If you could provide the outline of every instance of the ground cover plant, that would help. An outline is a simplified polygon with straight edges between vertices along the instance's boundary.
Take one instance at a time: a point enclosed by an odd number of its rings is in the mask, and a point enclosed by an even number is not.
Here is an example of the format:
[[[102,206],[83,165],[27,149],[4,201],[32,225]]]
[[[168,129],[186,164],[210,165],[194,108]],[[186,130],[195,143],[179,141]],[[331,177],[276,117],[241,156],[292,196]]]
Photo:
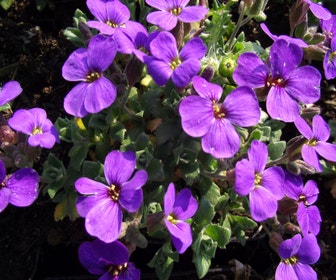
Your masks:
[[[233,242],[247,247],[249,241],[263,236],[270,250],[263,258],[271,256],[274,262],[267,272],[259,272],[236,261],[233,271],[217,270],[225,277],[253,279],[315,279],[329,277],[324,269],[331,271],[336,256],[328,251],[334,243],[325,244],[324,221],[335,232],[335,221],[324,210],[327,205],[319,204],[319,193],[326,193],[323,181],[328,181],[331,194],[335,193],[336,130],[335,113],[322,102],[332,97],[336,75],[335,36],[335,4],[307,0],[277,1],[287,15],[288,33],[272,34],[273,25],[268,26],[269,11],[275,4],[265,0],[225,1],[148,0],[144,1],[86,0],[84,7],[77,7],[72,15],[73,23],[61,30],[69,50],[59,66],[60,83],[67,84],[56,117],[43,102],[36,106],[27,106],[18,101],[25,91],[20,79],[15,79],[15,66],[1,68],[4,77],[0,95],[1,116],[0,191],[0,217],[12,209],[49,206],[56,224],[66,221],[71,225],[69,229],[81,232],[76,244],[76,258],[84,271],[93,275],[93,279],[146,279],[150,270],[159,279],[177,279],[176,268],[180,264],[194,270],[193,278],[207,278],[221,262],[218,252],[225,252]],[[37,259],[29,276],[19,275],[23,279],[41,279],[48,276],[38,271],[41,264]],[[37,1],[37,9],[44,10],[53,1]],[[251,35],[257,28],[267,44],[262,43]],[[12,1],[0,1],[3,9],[11,9]],[[141,254],[150,255],[144,267]],[[48,234],[48,243],[59,242]]]

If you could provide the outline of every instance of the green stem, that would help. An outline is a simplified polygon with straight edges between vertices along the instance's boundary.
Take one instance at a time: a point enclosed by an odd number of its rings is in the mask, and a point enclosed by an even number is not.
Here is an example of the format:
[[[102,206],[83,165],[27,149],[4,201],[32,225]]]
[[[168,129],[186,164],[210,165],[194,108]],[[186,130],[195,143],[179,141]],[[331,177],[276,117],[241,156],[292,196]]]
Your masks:
[[[239,17],[234,29],[232,33],[228,42],[228,52],[230,52],[231,51],[233,46],[234,40],[239,30],[243,25],[242,23],[244,18],[244,15],[246,10],[246,6],[244,3],[243,6],[241,13],[240,12]]]

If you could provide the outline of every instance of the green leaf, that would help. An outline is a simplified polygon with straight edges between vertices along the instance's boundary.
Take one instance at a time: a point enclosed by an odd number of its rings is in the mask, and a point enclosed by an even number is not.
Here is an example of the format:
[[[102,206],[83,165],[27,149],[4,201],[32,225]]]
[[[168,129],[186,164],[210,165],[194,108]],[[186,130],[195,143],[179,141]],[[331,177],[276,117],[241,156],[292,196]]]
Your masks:
[[[71,142],[71,138],[72,122],[70,119],[64,118],[58,118],[54,124],[54,125],[58,132],[61,140],[67,142]]]
[[[286,145],[286,141],[275,141],[277,142],[272,142],[268,144],[268,150],[269,156],[271,160],[275,160],[281,157],[282,156],[284,151],[285,151]]]
[[[104,176],[104,166],[102,163],[98,162],[88,161],[84,161],[83,164],[82,169],[82,173],[84,177],[88,177],[89,178],[94,179],[99,176],[101,177]]]
[[[10,7],[14,2],[14,0],[1,0],[0,3],[1,7],[5,10],[8,10]]]
[[[218,247],[222,249],[226,247],[224,246],[229,242],[231,235],[231,229],[226,227],[223,227],[217,224],[211,224],[206,227],[205,232],[211,239],[217,242]]]
[[[244,216],[230,215],[229,213],[228,217],[231,225],[232,230],[234,230],[237,228],[244,230],[252,229],[256,227],[257,225],[257,223],[248,217]]]
[[[197,228],[201,229],[205,226],[211,223],[213,216],[214,218],[215,213],[213,205],[204,197],[203,196],[199,202],[198,209],[196,213],[193,218],[193,222],[196,224]]]
[[[85,143],[80,143],[76,144],[70,149],[69,153],[70,161],[69,166],[72,166],[73,169],[77,171],[80,171],[82,163],[86,159],[89,147],[88,148],[88,143],[84,142]]]

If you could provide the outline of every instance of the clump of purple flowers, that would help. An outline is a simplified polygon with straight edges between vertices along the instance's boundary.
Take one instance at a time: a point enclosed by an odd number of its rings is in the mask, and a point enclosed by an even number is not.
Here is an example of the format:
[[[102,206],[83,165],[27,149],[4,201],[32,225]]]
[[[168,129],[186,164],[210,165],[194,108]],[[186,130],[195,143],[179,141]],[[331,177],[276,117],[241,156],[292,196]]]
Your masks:
[[[97,275],[103,275],[98,279],[102,280],[106,280],[111,279],[115,280],[120,279],[122,280],[131,279],[135,280],[140,279],[140,270],[137,269],[132,262],[129,262],[129,254],[127,249],[124,244],[119,241],[115,241],[111,243],[105,243],[98,239],[93,240],[95,241],[89,242],[85,242],[81,244],[78,250],[79,259],[81,264],[92,274]]]
[[[38,188],[39,176],[35,170],[31,168],[22,168],[7,176],[6,175],[6,169],[4,164],[0,159],[0,212],[2,212],[7,206],[9,204],[20,207],[30,206],[37,198],[39,193]]]
[[[249,86],[255,90],[260,100],[266,100],[266,106],[268,114],[273,118],[281,120],[285,122],[293,122],[296,118],[300,116],[300,107],[299,102],[307,104],[316,102],[320,97],[320,87],[321,75],[317,69],[309,65],[304,66],[300,66],[303,56],[303,51],[299,46],[282,39],[279,39],[274,42],[270,49],[269,61],[266,63],[259,58],[255,53],[246,52],[241,55],[238,60],[238,64],[233,74],[234,81],[240,86]]]
[[[123,211],[134,213],[141,207],[143,197],[142,186],[147,182],[147,173],[143,170],[139,170],[133,175],[136,163],[136,157],[134,153],[130,151],[123,152],[119,151],[112,151],[106,157],[104,164],[104,172],[107,184],[95,181],[86,177],[79,178],[75,183],[75,187],[78,192],[84,195],[79,197],[77,201],[77,209],[80,216],[85,217],[85,226],[88,233],[107,243],[115,241],[120,235],[122,223]]]
[[[198,206],[196,199],[192,195],[190,189],[184,188],[176,195],[174,183],[170,183],[168,187],[167,191],[164,197],[164,222],[167,228],[171,235],[173,244],[177,251],[181,254],[185,252],[188,247],[192,244],[192,233],[190,225],[185,221],[190,218],[196,213]]]
[[[194,88],[199,95],[194,95],[188,96],[182,100],[179,106],[179,110],[183,130],[189,135],[193,137],[201,137],[202,149],[206,152],[217,158],[230,158],[239,150],[240,144],[240,137],[235,128],[234,125],[245,127],[256,125],[260,117],[260,108],[256,97],[253,91],[247,87],[239,87],[227,95],[223,103],[220,102],[223,90],[221,86],[213,84],[198,76],[195,76],[192,81]]]

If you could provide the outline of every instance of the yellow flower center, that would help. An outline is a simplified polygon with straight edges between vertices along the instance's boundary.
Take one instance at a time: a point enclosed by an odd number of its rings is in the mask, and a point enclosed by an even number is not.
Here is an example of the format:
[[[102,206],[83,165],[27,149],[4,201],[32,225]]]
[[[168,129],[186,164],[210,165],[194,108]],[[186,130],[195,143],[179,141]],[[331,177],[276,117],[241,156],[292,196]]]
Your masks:
[[[109,272],[114,276],[118,276],[121,272],[127,268],[128,264],[129,263],[123,263],[125,264],[117,265],[111,265],[109,269],[108,268],[108,272]]]
[[[257,173],[255,175],[254,184],[255,186],[259,186],[261,184],[262,178],[261,174]]]
[[[118,24],[108,20],[107,22],[106,20],[106,24],[111,27],[114,28],[116,28],[120,26]]]
[[[281,260],[286,264],[289,265],[293,265],[297,263],[297,257],[293,256],[292,257],[285,259]]]
[[[317,140],[313,138],[313,139],[308,140],[306,143],[307,145],[311,146],[315,146],[317,144]]]
[[[108,189],[108,194],[111,199],[116,202],[119,200],[120,192],[120,187],[117,186],[112,184]]]
[[[266,86],[269,87],[277,86],[282,87],[286,85],[286,81],[281,78],[277,78],[270,76],[269,76],[266,81]]]
[[[226,115],[224,110],[221,106],[221,104],[218,104],[214,99],[212,102],[212,108],[214,116],[216,119],[220,119],[225,117]]]
[[[181,7],[178,7],[171,9],[169,12],[174,15],[177,16],[181,13],[182,9]]]
[[[86,77],[86,82],[87,82],[91,83],[95,81],[101,77],[101,74],[97,72],[91,72],[93,73],[89,73]]]
[[[33,135],[39,134],[43,134],[43,130],[42,129],[38,127],[34,127],[33,131],[32,132]]]
[[[179,57],[175,57],[169,64],[169,65],[172,70],[174,70],[182,63]]]
[[[336,55],[336,51],[335,51],[331,53],[330,53],[328,61],[330,62],[333,61]]]
[[[178,223],[178,220],[173,213],[172,213],[168,215],[167,220],[171,223],[175,225]]]

